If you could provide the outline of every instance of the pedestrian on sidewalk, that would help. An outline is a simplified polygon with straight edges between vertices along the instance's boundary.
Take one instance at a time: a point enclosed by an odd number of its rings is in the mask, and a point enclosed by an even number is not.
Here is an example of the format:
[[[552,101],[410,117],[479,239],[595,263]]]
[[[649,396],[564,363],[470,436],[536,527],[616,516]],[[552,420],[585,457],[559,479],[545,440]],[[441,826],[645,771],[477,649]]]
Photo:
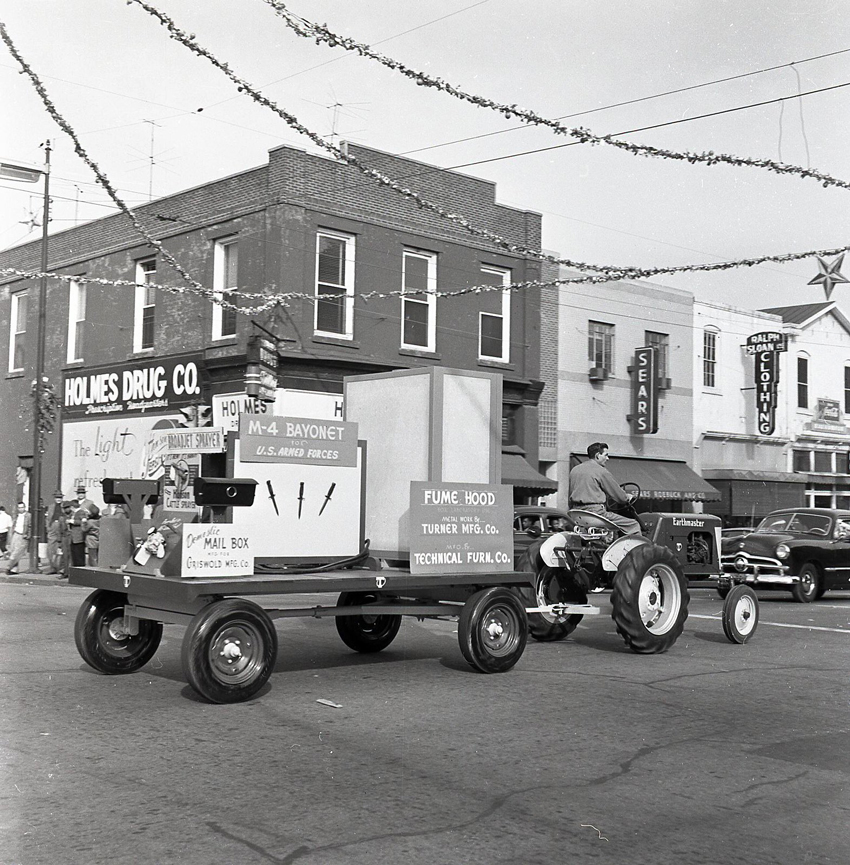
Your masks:
[[[6,511],[5,507],[0,504],[0,555],[5,556],[7,552],[8,536],[13,527],[14,522],[12,518]]]
[[[61,550],[61,533],[59,522],[63,517],[63,495],[60,489],[54,493],[54,504],[47,512],[46,516],[47,534],[47,563],[43,572],[47,574],[58,574],[62,572]]]
[[[22,560],[26,560],[27,556],[30,536],[31,516],[23,502],[18,502],[17,507],[17,514],[14,522],[9,549],[9,560],[8,573],[12,574],[17,572],[16,568]]]

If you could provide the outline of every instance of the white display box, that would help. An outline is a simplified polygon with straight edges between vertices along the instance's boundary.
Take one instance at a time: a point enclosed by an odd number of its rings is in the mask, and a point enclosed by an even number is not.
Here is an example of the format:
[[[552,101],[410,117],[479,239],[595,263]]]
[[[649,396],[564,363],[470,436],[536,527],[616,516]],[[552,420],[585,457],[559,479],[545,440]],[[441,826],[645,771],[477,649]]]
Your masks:
[[[373,555],[390,559],[409,559],[409,532],[410,485],[412,481],[494,484],[501,481],[502,376],[498,374],[436,367],[395,372],[347,377],[343,380],[345,420],[358,422],[360,439],[366,439],[369,455],[366,473],[365,529]]]

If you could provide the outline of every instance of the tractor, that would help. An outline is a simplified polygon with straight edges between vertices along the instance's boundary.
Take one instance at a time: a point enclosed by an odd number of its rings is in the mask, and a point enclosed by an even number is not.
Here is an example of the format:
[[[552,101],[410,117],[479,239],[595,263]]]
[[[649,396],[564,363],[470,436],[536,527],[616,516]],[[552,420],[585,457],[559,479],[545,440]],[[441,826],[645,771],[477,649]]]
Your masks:
[[[708,514],[636,513],[630,504],[618,509],[641,524],[642,534],[625,534],[605,516],[580,509],[568,510],[568,529],[533,543],[518,561],[517,569],[534,574],[530,588],[520,590],[528,608],[529,632],[534,639],[545,642],[563,639],[574,631],[583,615],[569,610],[572,605],[587,605],[589,591],[611,589],[612,618],[627,647],[636,653],[649,654],[667,651],[682,633],[688,612],[688,579],[701,580],[719,577],[720,518]],[[752,635],[758,622],[758,599],[748,586],[736,585],[725,600],[722,617],[724,633],[731,642],[746,643]],[[622,485],[636,500],[641,492],[635,483]]]

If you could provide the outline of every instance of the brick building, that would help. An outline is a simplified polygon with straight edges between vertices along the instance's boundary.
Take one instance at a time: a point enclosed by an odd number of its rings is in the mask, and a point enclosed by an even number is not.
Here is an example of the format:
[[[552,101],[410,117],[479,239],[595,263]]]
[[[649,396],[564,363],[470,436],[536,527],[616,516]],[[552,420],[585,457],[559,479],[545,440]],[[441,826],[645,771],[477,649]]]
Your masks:
[[[136,475],[146,434],[151,428],[178,424],[226,394],[242,399],[253,336],[268,339],[277,359],[277,386],[285,390],[341,395],[343,376],[431,365],[502,372],[504,377],[503,440],[507,448],[504,482],[515,481],[519,500],[533,492],[521,485],[537,477],[540,319],[539,291],[492,291],[441,298],[438,293],[483,284],[497,286],[540,278],[541,264],[534,258],[508,252],[366,178],[351,166],[286,146],[270,151],[268,164],[136,207],[135,215],[198,282],[231,301],[246,304],[233,290],[250,293],[299,292],[309,296],[254,316],[237,314],[189,291],[173,293],[147,285],[180,286],[183,281],[120,213],[50,236],[49,271],[67,276],[134,281],[138,286],[49,279],[46,311],[45,374],[61,395],[60,423],[48,438],[43,460],[41,497],[48,500],[56,484],[68,495],[81,482],[97,495],[100,477]],[[27,496],[33,446],[31,385],[35,363],[37,281],[8,275],[0,279],[0,336],[9,349],[0,409],[0,502]],[[350,155],[415,189],[423,197],[512,243],[538,250],[542,236],[540,215],[496,204],[494,183],[350,144]],[[0,268],[39,270],[40,243],[34,242],[0,252]]]

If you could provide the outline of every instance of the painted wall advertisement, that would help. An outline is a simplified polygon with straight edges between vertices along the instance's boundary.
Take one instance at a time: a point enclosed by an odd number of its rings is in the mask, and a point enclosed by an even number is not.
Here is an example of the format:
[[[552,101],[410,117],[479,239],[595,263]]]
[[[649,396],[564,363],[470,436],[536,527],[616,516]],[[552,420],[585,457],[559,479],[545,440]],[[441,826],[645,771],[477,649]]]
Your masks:
[[[485,572],[503,572],[513,570],[513,487],[508,485],[431,483],[412,481],[409,522],[410,532],[410,569],[412,574],[463,574]]]

